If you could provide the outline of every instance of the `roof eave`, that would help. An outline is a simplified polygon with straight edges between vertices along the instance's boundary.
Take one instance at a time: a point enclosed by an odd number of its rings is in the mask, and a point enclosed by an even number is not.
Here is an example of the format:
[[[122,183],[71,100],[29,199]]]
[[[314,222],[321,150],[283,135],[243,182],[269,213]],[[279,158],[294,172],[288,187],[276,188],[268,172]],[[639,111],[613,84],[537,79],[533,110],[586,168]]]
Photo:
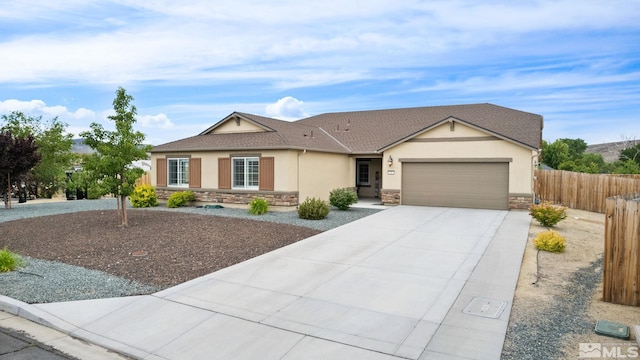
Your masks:
[[[229,115],[197,135],[206,135],[211,133],[217,128],[223,124],[229,121],[236,119],[242,119],[249,122],[254,125],[259,127],[267,131],[276,131],[269,127],[255,121],[242,114],[237,112],[234,112]]]
[[[378,152],[383,152],[404,142],[431,130],[445,123],[445,122],[454,121],[459,122],[471,128],[487,133],[500,139],[514,144],[520,146],[536,151],[538,150],[538,146],[533,146],[517,140],[508,137],[492,131],[463,120],[453,116],[449,116],[433,124],[418,131],[408,135],[375,151]]]
[[[222,147],[218,148],[204,147],[199,147],[178,149],[162,150],[155,150],[150,153],[173,153],[196,152],[219,151],[249,151],[272,150],[281,150],[312,151],[330,153],[350,155],[350,152],[330,149],[325,149],[313,147],[293,146],[262,146],[260,147]]]

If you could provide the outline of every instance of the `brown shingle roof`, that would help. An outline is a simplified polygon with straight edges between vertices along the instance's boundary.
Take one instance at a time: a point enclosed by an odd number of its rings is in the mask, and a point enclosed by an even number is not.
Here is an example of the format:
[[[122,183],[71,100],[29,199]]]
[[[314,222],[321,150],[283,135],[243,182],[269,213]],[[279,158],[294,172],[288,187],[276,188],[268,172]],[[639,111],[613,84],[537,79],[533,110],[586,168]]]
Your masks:
[[[211,133],[220,122],[198,135],[153,147],[152,152],[170,152],[193,151],[224,150],[286,149],[302,149],[341,153],[349,153],[350,151],[325,132],[316,127],[295,122],[290,122],[243,113],[235,112],[221,121],[237,116],[260,125],[268,130],[263,132],[229,133]]]
[[[330,113],[319,115],[298,121],[302,123],[322,127],[347,146],[355,153],[362,153],[378,151],[401,140],[408,138],[451,117],[458,119],[493,134],[531,148],[538,149],[541,143],[542,125],[542,116],[490,104],[440,106],[352,112]]]
[[[229,117],[237,115],[270,130],[265,132],[233,134],[213,134],[209,132],[215,125],[199,135],[154,147],[152,152],[256,149],[278,149],[293,148],[343,153],[374,153],[400,141],[407,139],[447,119],[452,117],[499,137],[533,149],[540,148],[543,122],[542,116],[490,104],[441,106],[332,113],[322,114],[293,122],[289,122],[243,113],[234,113]]]

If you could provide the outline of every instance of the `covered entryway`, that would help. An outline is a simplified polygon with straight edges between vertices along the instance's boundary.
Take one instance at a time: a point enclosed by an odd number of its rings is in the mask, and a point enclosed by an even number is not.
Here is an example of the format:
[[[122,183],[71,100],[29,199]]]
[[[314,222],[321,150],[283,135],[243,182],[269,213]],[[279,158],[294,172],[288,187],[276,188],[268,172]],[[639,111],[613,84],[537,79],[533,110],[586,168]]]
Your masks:
[[[440,206],[451,207],[497,209],[508,209],[509,197],[509,162],[402,162],[402,183],[401,202],[405,205]]]
[[[357,192],[359,198],[380,198],[380,191],[382,184],[382,178],[381,174],[382,170],[382,158],[366,158],[360,157],[355,159],[356,163],[355,175],[356,175],[355,181]]]

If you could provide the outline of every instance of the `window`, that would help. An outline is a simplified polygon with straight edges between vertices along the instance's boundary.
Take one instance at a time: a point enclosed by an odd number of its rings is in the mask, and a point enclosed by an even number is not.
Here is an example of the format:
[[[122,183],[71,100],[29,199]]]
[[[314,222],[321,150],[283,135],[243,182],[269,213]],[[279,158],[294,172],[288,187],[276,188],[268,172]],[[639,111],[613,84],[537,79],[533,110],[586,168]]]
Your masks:
[[[189,183],[189,158],[175,158],[173,159],[168,159],[168,186],[188,187]]]
[[[237,157],[232,159],[232,187],[235,189],[259,189],[259,157]]]
[[[370,185],[369,175],[369,171],[370,161],[357,161],[357,175],[356,173],[357,179],[357,184],[358,186],[363,185]]]

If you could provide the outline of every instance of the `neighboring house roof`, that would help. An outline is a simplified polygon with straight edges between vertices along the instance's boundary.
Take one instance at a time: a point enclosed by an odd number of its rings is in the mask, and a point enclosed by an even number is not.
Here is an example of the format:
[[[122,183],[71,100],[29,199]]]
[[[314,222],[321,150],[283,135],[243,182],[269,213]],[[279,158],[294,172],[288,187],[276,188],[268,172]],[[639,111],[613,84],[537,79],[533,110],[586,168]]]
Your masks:
[[[332,113],[323,114],[292,122],[273,119],[250,114],[234,112],[199,135],[154,147],[152,152],[261,149],[303,149],[352,154],[367,154],[379,152],[397,143],[411,138],[452,118],[460,122],[484,131],[495,136],[531,149],[540,148],[543,123],[542,116],[490,104],[441,106]],[[215,130],[227,121],[232,121],[237,118],[250,122],[264,130],[260,132],[228,133],[216,133]]]

